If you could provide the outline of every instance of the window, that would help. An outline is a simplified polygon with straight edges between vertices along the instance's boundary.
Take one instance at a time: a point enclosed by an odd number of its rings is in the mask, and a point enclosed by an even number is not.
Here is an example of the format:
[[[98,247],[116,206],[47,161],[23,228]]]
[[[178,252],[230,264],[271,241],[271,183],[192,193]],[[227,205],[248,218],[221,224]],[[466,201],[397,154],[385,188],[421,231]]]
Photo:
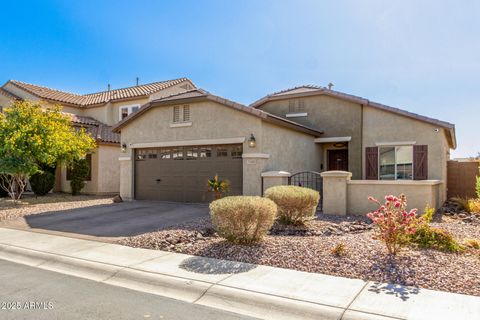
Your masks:
[[[226,147],[218,147],[216,148],[217,152],[217,157],[226,157],[228,156],[228,152]]]
[[[167,148],[162,148],[160,151],[160,157],[162,160],[166,160],[171,159],[171,150]]]
[[[297,100],[289,100],[288,113],[285,115],[288,117],[303,117],[307,116],[306,110],[305,107],[305,100],[303,99],[299,99]]]
[[[189,160],[196,160],[198,157],[198,148],[196,147],[188,147],[186,150],[186,159]]]
[[[233,146],[231,150],[231,157],[234,159],[242,158],[242,149],[243,149],[241,145],[239,146]]]
[[[149,150],[148,155],[148,159],[157,159],[157,150],[155,149],[151,149],[153,150]]]
[[[184,105],[182,106],[174,106],[173,109],[173,123],[189,122],[191,118],[190,110],[190,106],[188,105]]]
[[[136,112],[140,109],[140,105],[131,105],[129,106],[122,106],[120,110],[120,120],[122,120],[132,113]]]
[[[202,147],[200,148],[199,157],[202,158],[210,158],[212,153],[212,149],[209,147]]]
[[[87,154],[85,158],[87,162],[88,167],[89,169],[87,177],[85,180],[86,181],[91,181],[91,176],[92,160],[92,156],[91,154]],[[66,179],[68,182],[69,180],[70,182],[72,173],[70,168],[68,167],[67,166]]]
[[[183,160],[184,155],[184,151],[183,148],[176,148],[172,150],[172,158],[175,160]]]
[[[379,147],[379,180],[409,180],[413,179],[413,146],[399,146],[395,147]]]

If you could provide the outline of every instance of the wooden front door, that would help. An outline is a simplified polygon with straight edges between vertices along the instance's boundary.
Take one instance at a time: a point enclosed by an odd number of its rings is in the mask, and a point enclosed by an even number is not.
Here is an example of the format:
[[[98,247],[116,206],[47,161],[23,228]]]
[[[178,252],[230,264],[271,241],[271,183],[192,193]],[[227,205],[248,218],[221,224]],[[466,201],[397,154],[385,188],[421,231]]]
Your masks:
[[[333,170],[348,171],[348,149],[342,149],[338,150],[327,150],[328,160],[327,166],[327,170]]]

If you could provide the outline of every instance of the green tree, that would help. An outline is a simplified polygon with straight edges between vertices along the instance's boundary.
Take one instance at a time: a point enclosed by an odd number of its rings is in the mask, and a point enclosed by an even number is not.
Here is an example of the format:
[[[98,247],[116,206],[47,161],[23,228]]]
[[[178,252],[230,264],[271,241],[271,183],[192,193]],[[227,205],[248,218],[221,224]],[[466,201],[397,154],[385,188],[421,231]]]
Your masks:
[[[71,171],[71,178],[70,183],[72,195],[78,195],[85,185],[85,181],[89,173],[90,169],[86,160],[87,159],[78,159],[80,160],[75,160],[71,163],[70,167]]]
[[[37,103],[26,101],[16,101],[0,115],[0,159],[9,159],[8,163],[0,164],[0,171],[5,176],[15,176],[15,179],[6,179],[11,183],[18,184],[21,179],[25,180],[36,172],[41,172],[43,167],[54,167],[59,163],[69,164],[76,160],[80,159],[95,148],[95,140],[82,128],[75,128],[72,124],[69,116],[61,112],[61,106],[45,107]],[[9,191],[15,188],[10,186]]]

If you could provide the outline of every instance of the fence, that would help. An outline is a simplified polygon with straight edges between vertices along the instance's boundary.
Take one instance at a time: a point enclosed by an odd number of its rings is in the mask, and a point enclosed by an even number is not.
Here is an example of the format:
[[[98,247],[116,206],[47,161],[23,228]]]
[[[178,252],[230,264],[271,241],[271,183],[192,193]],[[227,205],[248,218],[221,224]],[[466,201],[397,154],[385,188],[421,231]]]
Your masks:
[[[476,177],[479,173],[479,167],[480,161],[455,161],[451,160],[453,161],[448,161],[447,168],[447,193],[449,198],[451,197],[474,198],[476,197],[475,186],[476,181]]]

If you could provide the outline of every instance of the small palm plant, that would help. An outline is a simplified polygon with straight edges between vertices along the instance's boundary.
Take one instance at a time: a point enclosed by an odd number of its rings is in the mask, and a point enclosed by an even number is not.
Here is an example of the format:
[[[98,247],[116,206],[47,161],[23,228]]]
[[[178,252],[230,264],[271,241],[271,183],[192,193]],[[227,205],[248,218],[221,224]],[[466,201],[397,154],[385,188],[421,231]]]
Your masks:
[[[214,192],[215,198],[215,200],[222,198],[223,194],[228,193],[229,191],[230,186],[230,182],[227,180],[219,180],[219,178],[217,174],[213,179],[209,180],[208,181],[208,191],[210,192]]]

